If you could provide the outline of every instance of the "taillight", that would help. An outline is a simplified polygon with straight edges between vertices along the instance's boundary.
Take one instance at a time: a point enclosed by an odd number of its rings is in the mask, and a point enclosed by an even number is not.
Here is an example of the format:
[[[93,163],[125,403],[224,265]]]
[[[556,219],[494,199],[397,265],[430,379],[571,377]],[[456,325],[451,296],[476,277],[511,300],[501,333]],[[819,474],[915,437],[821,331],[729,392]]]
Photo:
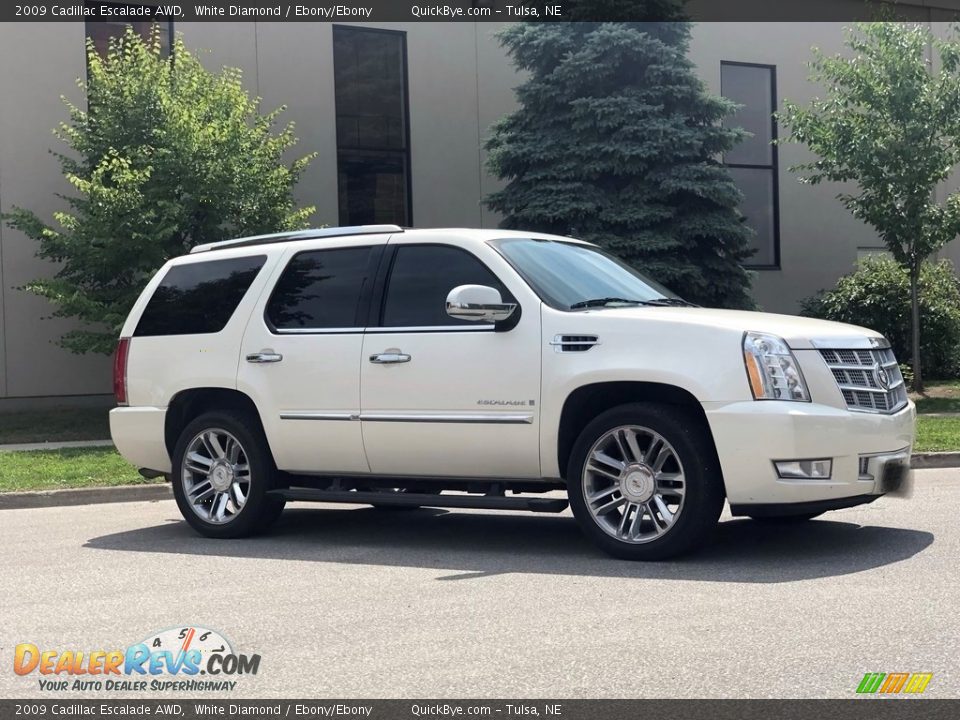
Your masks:
[[[130,337],[122,337],[119,341],[114,355],[113,370],[113,389],[117,405],[127,405],[127,365]]]

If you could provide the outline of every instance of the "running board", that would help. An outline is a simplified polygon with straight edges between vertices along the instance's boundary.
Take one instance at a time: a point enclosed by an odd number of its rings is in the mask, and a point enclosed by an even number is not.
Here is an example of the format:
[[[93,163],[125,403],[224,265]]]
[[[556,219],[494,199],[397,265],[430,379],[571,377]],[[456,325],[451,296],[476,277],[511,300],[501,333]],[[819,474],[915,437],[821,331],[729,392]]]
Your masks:
[[[269,491],[268,495],[282,498],[288,501],[296,501],[404,506],[441,507],[480,509],[513,510],[549,513],[559,513],[567,508],[568,503],[567,499],[552,499],[479,495],[456,495],[329,490],[322,490],[310,488],[292,488]]]

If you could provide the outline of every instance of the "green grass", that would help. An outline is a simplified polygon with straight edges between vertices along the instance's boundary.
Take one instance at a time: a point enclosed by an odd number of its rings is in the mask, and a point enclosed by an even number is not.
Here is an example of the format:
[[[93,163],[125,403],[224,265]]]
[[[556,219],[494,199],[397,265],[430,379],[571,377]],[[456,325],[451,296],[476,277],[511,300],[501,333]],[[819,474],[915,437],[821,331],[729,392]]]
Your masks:
[[[0,444],[25,443],[56,441],[101,440],[110,438],[108,415],[109,407],[83,407],[81,408],[53,408],[41,410],[20,412],[0,412]]]
[[[960,417],[926,417],[920,416],[917,420],[917,435],[914,447],[914,452],[960,451]]]
[[[121,458],[113,448],[66,448],[58,450],[46,450],[0,453],[0,492],[44,490],[140,484],[164,481],[161,479],[148,481],[139,475],[135,467]]]

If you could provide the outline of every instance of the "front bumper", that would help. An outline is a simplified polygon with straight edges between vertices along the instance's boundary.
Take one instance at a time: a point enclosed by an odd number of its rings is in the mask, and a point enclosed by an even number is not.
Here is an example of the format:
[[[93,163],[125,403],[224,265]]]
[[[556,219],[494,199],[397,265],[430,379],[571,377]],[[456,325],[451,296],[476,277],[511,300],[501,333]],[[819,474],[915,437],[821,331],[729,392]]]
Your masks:
[[[137,467],[167,473],[171,472],[171,462],[165,443],[165,422],[166,408],[148,407],[117,407],[109,413],[111,437],[120,455]]]
[[[822,404],[769,401],[750,401],[733,403],[703,403],[717,449],[731,506],[813,503],[858,498],[863,502],[889,492],[908,493],[911,480],[909,465],[914,436],[915,410],[912,403],[894,415],[858,413]],[[774,468],[775,460],[832,459],[832,473],[830,479],[781,479]]]

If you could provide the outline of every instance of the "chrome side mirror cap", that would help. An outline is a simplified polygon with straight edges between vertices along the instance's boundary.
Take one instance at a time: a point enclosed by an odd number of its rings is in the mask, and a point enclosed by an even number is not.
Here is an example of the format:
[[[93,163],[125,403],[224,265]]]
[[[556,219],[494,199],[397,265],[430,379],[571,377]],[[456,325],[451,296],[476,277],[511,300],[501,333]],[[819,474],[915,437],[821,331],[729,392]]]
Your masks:
[[[491,323],[500,322],[509,319],[516,309],[516,303],[504,303],[498,290],[489,286],[475,285],[461,285],[451,290],[447,297],[446,304],[446,312],[451,317],[463,320]]]

